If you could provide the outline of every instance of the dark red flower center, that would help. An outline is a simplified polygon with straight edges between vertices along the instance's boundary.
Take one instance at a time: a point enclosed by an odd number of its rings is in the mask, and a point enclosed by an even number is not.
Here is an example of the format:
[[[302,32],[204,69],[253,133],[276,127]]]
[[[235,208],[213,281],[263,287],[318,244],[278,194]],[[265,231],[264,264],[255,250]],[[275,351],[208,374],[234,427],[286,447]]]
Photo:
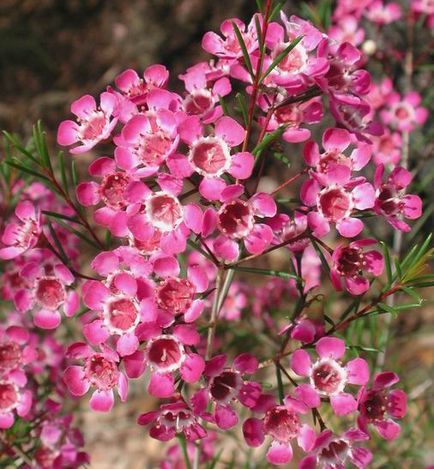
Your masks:
[[[22,355],[21,348],[17,343],[13,342],[8,342],[0,344],[0,370],[2,372],[14,369],[20,362]]]
[[[328,188],[320,192],[319,199],[319,206],[323,214],[329,221],[336,222],[341,220],[349,215],[349,211],[351,207],[351,201],[350,197],[343,188],[335,187],[337,188]]]
[[[189,156],[190,160],[195,166],[199,173],[203,175],[210,175],[212,176],[221,174],[222,170],[226,169],[227,163],[230,157],[227,145],[222,141],[216,138],[204,138],[194,145]]]
[[[206,90],[199,90],[188,95],[184,103],[184,108],[188,115],[203,115],[212,108],[214,102],[210,93]]]
[[[337,440],[330,442],[327,446],[322,449],[319,455],[320,459],[326,462],[337,462],[341,463],[345,461],[349,450],[349,445],[343,440]]]
[[[387,409],[387,398],[385,393],[372,390],[367,392],[361,404],[361,414],[365,416],[369,421],[383,420]]]
[[[138,319],[138,310],[135,304],[131,299],[125,298],[121,298],[112,301],[108,304],[107,311],[107,318],[110,326],[114,328],[118,329],[122,331],[126,331],[135,325]]]
[[[377,197],[376,204],[385,215],[389,216],[397,214],[400,210],[400,201],[398,197],[395,189],[391,186],[387,184],[383,184]]]
[[[105,114],[101,111],[96,111],[84,122],[82,122],[80,131],[82,140],[88,140],[92,141],[100,137],[103,132],[106,125],[106,118]]]
[[[311,377],[312,382],[316,389],[322,393],[328,395],[342,391],[345,384],[345,372],[339,364],[330,360],[317,362],[313,367]]]
[[[161,336],[150,340],[152,341],[148,344],[147,353],[148,359],[151,365],[160,370],[166,371],[178,369],[184,357],[184,353],[182,347],[175,338],[168,336]]]
[[[178,200],[172,195],[161,192],[155,194],[146,201],[146,211],[153,226],[164,232],[172,231],[179,226],[183,218],[183,214],[182,207]]]
[[[187,279],[175,278],[168,278],[159,285],[157,292],[157,304],[163,309],[175,315],[183,313],[189,309],[193,301],[195,289],[191,282]]]
[[[119,371],[115,362],[109,360],[102,355],[96,354],[86,360],[85,369],[85,373],[90,382],[100,390],[108,390],[114,387],[118,383],[119,375]]]
[[[228,370],[223,372],[219,375],[214,377],[210,384],[210,393],[213,398],[218,401],[227,402],[233,398],[236,394],[242,383],[240,375],[236,371]]]
[[[283,406],[277,406],[267,411],[264,418],[264,431],[274,439],[280,442],[286,442],[298,436],[301,425],[298,415],[293,411]]]
[[[346,247],[341,250],[339,257],[337,261],[337,270],[339,274],[346,277],[350,276],[354,276],[359,274],[363,267],[364,257],[363,251],[358,248]]]
[[[39,279],[36,288],[35,296],[37,301],[44,307],[51,310],[56,310],[65,300],[66,295],[65,290],[61,282],[55,278],[49,278],[47,277]]]
[[[15,385],[9,382],[0,382],[0,408],[3,412],[7,412],[15,408],[18,404],[18,398],[19,398],[17,389]]]
[[[115,210],[119,210],[123,208],[128,204],[124,197],[125,190],[130,182],[130,178],[125,174],[121,172],[116,172],[116,173],[105,176],[101,183],[100,188],[101,197],[105,204],[109,207]]]
[[[221,208],[218,214],[218,222],[219,228],[223,234],[227,235],[227,236],[240,239],[248,235],[252,229],[254,224],[254,217],[251,209],[247,202],[240,200],[237,200],[224,204]]]
[[[138,157],[142,163],[148,166],[159,166],[165,159],[171,149],[172,141],[166,134],[161,131],[157,131],[154,133],[148,134],[144,137],[144,141],[136,150]]]

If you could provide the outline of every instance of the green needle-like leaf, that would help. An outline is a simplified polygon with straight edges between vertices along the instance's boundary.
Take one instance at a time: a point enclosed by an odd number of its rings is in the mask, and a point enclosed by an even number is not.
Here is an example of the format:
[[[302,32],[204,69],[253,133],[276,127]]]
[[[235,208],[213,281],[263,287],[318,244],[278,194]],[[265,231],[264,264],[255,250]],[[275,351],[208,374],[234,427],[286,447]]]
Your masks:
[[[232,22],[232,25],[243,54],[243,58],[247,69],[252,79],[254,79],[255,74],[254,73],[252,65],[248,51],[242,35],[238,27],[235,22]]]

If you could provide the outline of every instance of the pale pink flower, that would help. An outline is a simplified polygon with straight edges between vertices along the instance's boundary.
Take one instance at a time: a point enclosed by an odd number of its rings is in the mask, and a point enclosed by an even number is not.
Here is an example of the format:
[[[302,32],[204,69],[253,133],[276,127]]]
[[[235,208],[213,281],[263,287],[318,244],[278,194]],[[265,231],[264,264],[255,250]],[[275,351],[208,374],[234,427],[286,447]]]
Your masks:
[[[26,417],[29,412],[30,412],[33,400],[31,391],[24,388],[27,382],[27,378],[23,371],[16,369],[18,370],[11,370],[0,377],[0,429],[4,430],[11,427],[14,423],[16,414],[20,417]]]
[[[383,25],[392,23],[400,19],[402,14],[400,5],[398,3],[392,2],[384,4],[382,0],[374,0],[368,7],[365,13],[365,17],[376,24]]]
[[[386,128],[383,135],[375,137],[376,136],[371,137],[373,145],[373,160],[376,165],[381,165],[379,164],[395,166],[399,164],[401,158],[402,142],[402,138],[400,132],[392,132]]]
[[[386,108],[380,112],[380,116],[383,122],[400,131],[413,131],[415,128],[424,124],[428,117],[428,110],[421,106],[421,97],[419,93],[415,91],[407,93],[402,99],[397,92],[389,94],[386,103]]]
[[[293,458],[292,440],[297,440],[298,445],[305,451],[310,451],[313,446],[315,439],[315,434],[313,429],[307,424],[303,424],[300,417],[309,411],[309,407],[294,398],[287,396],[282,405],[277,405],[271,399],[267,400],[265,404],[261,410],[266,413],[261,420],[255,417],[247,419],[243,425],[243,432],[247,445],[253,447],[258,447],[262,445],[266,437],[271,437],[271,444],[266,454],[266,458],[269,463],[277,465],[288,464]]]
[[[119,358],[118,354],[103,344],[100,347],[100,352],[95,351],[85,343],[78,342],[71,345],[67,351],[67,356],[72,359],[84,361],[83,365],[72,365],[67,367],[63,375],[63,380],[71,394],[75,396],[84,396],[92,386],[95,389],[90,400],[90,406],[92,410],[100,412],[109,412],[112,408],[114,404],[114,397],[113,388],[116,387],[120,398],[122,402],[126,401],[128,390],[128,382],[126,377],[119,369]]]
[[[6,260],[15,258],[35,246],[42,231],[41,226],[41,218],[39,209],[35,207],[31,201],[24,201],[17,204],[15,210],[15,214],[18,219],[17,222],[10,222],[5,228],[1,240],[7,247],[0,248],[0,259]]]
[[[374,183],[376,189],[375,212],[380,215],[383,215],[393,228],[406,232],[410,232],[411,228],[404,220],[404,218],[412,220],[419,218],[422,214],[422,201],[418,195],[410,194],[405,194],[406,189],[411,182],[412,176],[409,171],[401,167],[394,168],[385,182],[382,181],[384,173],[384,165],[378,165],[375,172]]]
[[[291,368],[297,375],[309,378],[309,384],[301,384],[295,389],[296,397],[311,407],[320,406],[320,397],[326,397],[330,399],[331,406],[335,414],[340,416],[349,414],[357,409],[357,402],[354,396],[344,391],[348,384],[363,386],[369,381],[369,370],[367,362],[361,358],[352,359],[344,365],[340,362],[345,353],[345,341],[334,337],[323,337],[316,343],[315,348],[319,358],[313,363],[308,352],[302,349],[296,350],[291,356]]]
[[[328,36],[332,39],[340,43],[348,42],[355,46],[359,46],[363,41],[365,37],[365,33],[364,29],[359,27],[360,24],[356,17],[352,15],[348,15],[340,18],[334,25],[329,28],[328,32]]]
[[[15,325],[4,328],[0,328],[0,377],[5,376],[10,372],[16,370],[20,370],[34,360],[36,359],[37,353],[36,349],[32,343],[30,343],[30,334],[27,328]]]
[[[94,98],[90,95],[86,95],[71,103],[71,111],[77,118],[77,122],[69,120],[63,121],[59,126],[57,136],[57,142],[63,146],[69,146],[77,143],[80,144],[70,149],[70,153],[75,154],[81,154],[93,148],[97,143],[110,137],[111,133],[115,126],[118,119],[112,117],[116,103],[116,97],[111,93],[103,92],[100,97],[100,106],[98,107]]]

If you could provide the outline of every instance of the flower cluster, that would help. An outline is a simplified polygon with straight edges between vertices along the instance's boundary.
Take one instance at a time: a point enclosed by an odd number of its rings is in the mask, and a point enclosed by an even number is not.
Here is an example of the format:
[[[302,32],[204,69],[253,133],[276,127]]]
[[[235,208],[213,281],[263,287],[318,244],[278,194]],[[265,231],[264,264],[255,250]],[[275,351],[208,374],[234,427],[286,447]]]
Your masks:
[[[291,462],[295,442],[303,454],[299,468],[342,468],[349,462],[362,469],[370,463],[373,454],[366,448],[373,429],[385,440],[397,439],[406,409],[406,394],[400,389],[389,389],[400,380],[394,372],[371,373],[367,359],[355,356],[352,343],[334,335],[350,322],[364,315],[357,308],[386,266],[376,238],[368,233],[369,217],[384,219],[396,230],[411,231],[408,221],[422,217],[422,199],[408,192],[413,174],[400,165],[402,140],[426,122],[427,113],[416,90],[401,96],[389,80],[373,84],[365,55],[358,48],[365,36],[356,18],[384,27],[403,15],[398,5],[375,0],[356,3],[341,0],[327,34],[308,21],[280,12],[280,20],[270,19],[270,11],[254,15],[248,25],[237,19],[223,21],[219,33],[206,32],[201,45],[213,58],[190,67],[179,76],[184,92],[169,89],[169,71],[162,65],[150,65],[141,75],[132,70],[123,71],[97,99],[85,94],[70,105],[74,119],[61,122],[56,139],[79,162],[86,151],[93,156],[86,179],[74,187],[79,208],[66,190],[63,203],[37,182],[24,191],[19,185],[11,189],[21,198],[3,228],[0,258],[8,262],[1,275],[2,295],[15,306],[0,330],[0,428],[11,428],[16,418],[41,421],[30,435],[41,443],[30,451],[39,468],[77,467],[87,461],[81,436],[59,402],[68,394],[78,397],[91,392],[90,409],[108,413],[114,406],[116,394],[123,403],[133,382],[164,402],[138,417],[138,424],[148,427],[151,437],[165,442],[178,436],[185,446],[171,446],[161,468],[177,467],[183,457],[205,463],[214,457],[219,437],[213,430],[241,427],[246,445],[254,448],[267,445],[266,459],[274,465]],[[279,140],[301,150],[302,171],[271,190],[260,181],[265,169],[264,154],[280,154],[273,146]],[[349,293],[356,306],[349,308],[340,322],[333,322],[320,308],[323,271],[329,276],[328,291]],[[282,247],[290,264],[284,273],[245,264]],[[79,333],[64,348],[52,335],[73,317]],[[276,196],[279,191],[300,178],[288,205]],[[249,273],[275,275],[270,281],[258,285],[245,280]],[[78,239],[92,245],[92,260],[78,250]],[[232,110],[230,98],[233,88],[244,92]],[[267,384],[273,377],[267,365],[275,365],[277,388]],[[335,414],[326,423],[321,416],[326,406]],[[55,398],[39,400],[45,386]],[[423,2],[412,2],[413,11],[423,13]],[[48,182],[59,188],[52,171]],[[383,292],[376,304],[395,291]],[[88,222],[84,208],[93,216]],[[292,316],[286,312],[294,304]]]

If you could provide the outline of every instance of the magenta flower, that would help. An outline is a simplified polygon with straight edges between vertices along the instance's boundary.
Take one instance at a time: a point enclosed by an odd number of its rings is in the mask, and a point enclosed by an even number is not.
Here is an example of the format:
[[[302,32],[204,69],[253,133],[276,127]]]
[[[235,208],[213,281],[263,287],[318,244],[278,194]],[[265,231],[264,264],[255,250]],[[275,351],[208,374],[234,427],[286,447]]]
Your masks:
[[[139,179],[139,175],[132,171],[117,170],[115,161],[107,157],[100,157],[91,163],[88,170],[91,176],[101,178],[99,183],[93,181],[79,183],[76,189],[77,198],[81,205],[86,207],[98,205],[102,202],[105,206],[96,210],[94,214],[94,218],[97,223],[108,228],[114,236],[124,236],[128,234],[126,208],[129,204],[134,203],[141,199],[148,189]]]
[[[228,95],[232,90],[231,83],[227,77],[222,77],[216,80],[211,87],[208,82],[207,71],[202,67],[195,67],[188,69],[186,73],[178,77],[183,80],[188,93],[183,101],[183,108],[187,115],[198,115],[206,125],[213,122],[223,115],[223,111],[220,105],[218,105],[220,98]]]
[[[138,106],[143,105],[149,92],[156,88],[165,88],[169,77],[169,73],[167,69],[164,65],[154,64],[146,68],[143,73],[143,78],[140,77],[135,70],[129,69],[125,70],[115,78],[115,83],[118,89],[131,101]]]
[[[36,326],[45,329],[54,329],[58,327],[61,321],[61,315],[59,311],[61,308],[67,317],[71,317],[75,314],[79,307],[80,301],[77,292],[72,289],[67,289],[72,285],[75,280],[74,276],[66,266],[59,262],[52,256],[50,252],[46,251],[44,262],[31,261],[25,264],[21,271],[21,275],[26,281],[26,288],[20,289],[15,296],[15,302],[19,311],[28,311],[32,309],[36,310],[33,314],[33,321]]]
[[[214,243],[213,247],[216,255],[227,260],[234,260],[238,255],[238,241],[243,240],[248,253],[257,254],[261,253],[271,244],[273,237],[272,229],[268,225],[257,222],[256,217],[261,218],[275,216],[277,208],[274,200],[270,195],[258,192],[247,201],[240,198],[243,190],[238,184],[227,187],[222,194],[223,203],[217,213],[211,208],[204,214],[202,232],[205,237],[209,236],[217,226],[221,234]]]
[[[31,201],[25,201],[17,204],[15,210],[15,214],[19,221],[7,224],[3,233],[1,240],[7,247],[0,248],[0,259],[6,260],[15,258],[32,248],[37,244],[41,231],[41,219],[39,211]]]
[[[0,429],[6,429],[13,426],[16,414],[20,417],[25,417],[31,409],[32,403],[32,392],[23,388],[27,382],[26,374],[22,371],[17,369],[16,370],[12,370],[5,374],[0,376]]]
[[[329,128],[324,133],[322,139],[322,145],[325,151],[321,154],[317,143],[312,141],[307,142],[304,147],[304,158],[306,163],[313,168],[321,178],[327,185],[329,172],[331,176],[332,181],[341,175],[334,173],[345,171],[342,166],[346,167],[350,175],[352,171],[359,171],[367,165],[371,157],[372,149],[372,145],[356,140],[347,130],[338,128]],[[344,153],[350,146],[355,147],[348,155]]]
[[[236,179],[248,179],[253,171],[254,157],[250,152],[239,152],[231,155],[231,148],[237,146],[243,142],[245,137],[245,131],[243,127],[230,117],[224,116],[216,121],[213,134],[205,136],[203,127],[198,116],[189,116],[181,123],[178,130],[182,140],[189,145],[188,161],[192,169],[186,174],[180,174],[172,165],[171,170],[176,177],[188,176],[195,172],[203,177],[199,187],[200,194],[208,200],[218,200],[226,186],[222,176],[227,173]]]
[[[362,387],[358,398],[360,415],[358,419],[358,426],[366,433],[368,429],[368,425],[372,424],[380,436],[387,440],[394,440],[400,435],[400,425],[393,420],[396,419],[402,419],[405,415],[407,411],[407,397],[405,392],[400,389],[390,390],[389,388],[399,381],[399,377],[394,372],[381,372],[375,376],[372,388]]]
[[[92,344],[101,344],[106,342],[110,336],[118,337],[116,344],[116,350],[122,356],[130,355],[138,349],[139,342],[135,332],[138,325],[146,315],[146,303],[138,301],[137,294],[137,281],[133,276],[127,273],[116,275],[114,282],[117,290],[114,292],[101,282],[90,280],[83,285],[83,303],[98,314],[97,318],[84,325],[83,332],[87,340]]]
[[[300,195],[302,202],[306,205],[315,208],[308,215],[308,223],[315,236],[322,237],[330,231],[330,224],[335,224],[338,232],[344,237],[351,238],[358,235],[363,229],[363,223],[360,219],[353,216],[355,209],[364,210],[375,207],[375,191],[372,185],[363,178],[350,179],[350,174],[346,167],[337,164],[328,175],[327,179],[328,185],[322,188],[320,184],[321,178],[312,172],[312,178],[305,181],[301,189]]]
[[[239,355],[235,358],[231,367],[225,367],[227,357],[223,354],[214,357],[206,363],[204,374],[207,381],[207,387],[196,392],[192,398],[193,409],[197,415],[205,419],[215,422],[218,427],[222,429],[230,429],[238,423],[238,417],[236,411],[232,408],[232,403],[237,401],[248,408],[254,407],[261,393],[261,387],[258,383],[251,381],[245,381],[242,375],[255,373],[258,367],[258,361],[252,354],[244,353]],[[210,401],[214,404],[214,410],[211,416],[207,411]]]
[[[200,342],[200,337],[195,328],[189,325],[181,324],[175,326],[172,333],[162,334],[161,328],[149,323],[139,326],[138,335],[141,341],[147,340],[147,344],[144,352],[138,351],[132,356],[126,358],[125,364],[128,376],[136,379],[148,365],[152,373],[148,385],[148,393],[154,396],[164,398],[172,397],[175,393],[175,382],[174,373],[179,372],[182,379],[188,383],[195,383],[200,379],[205,367],[205,362],[201,356],[188,350],[190,346],[195,346]]]
[[[384,260],[382,255],[377,251],[373,250],[366,252],[362,249],[377,242],[372,239],[364,239],[352,242],[348,246],[341,244],[335,249],[332,255],[332,266],[330,272],[332,283],[336,290],[341,291],[344,285],[345,289],[353,295],[360,295],[364,293],[368,290],[370,285],[368,279],[362,275],[366,272],[378,277],[382,274],[384,267]]]
[[[171,109],[175,94],[165,90],[156,90],[149,93],[146,99],[149,106],[154,106],[153,110],[145,114],[139,114],[132,117],[123,128],[120,136],[115,138],[116,147],[114,156],[118,167],[126,171],[130,171],[140,167],[138,174],[143,177],[154,175],[171,154],[176,150],[179,140],[177,129],[178,123],[175,114]]]
[[[67,355],[71,358],[80,360],[84,360],[84,364],[68,366],[64,372],[63,376],[63,380],[72,395],[77,396],[82,396],[87,393],[90,388],[94,387],[95,389],[90,400],[90,406],[92,410],[100,412],[109,412],[112,408],[114,404],[114,399],[113,388],[117,387],[118,394],[122,402],[126,401],[128,390],[128,382],[126,377],[118,368],[119,358],[118,354],[103,344],[100,345],[101,352],[94,351],[91,347],[84,343],[77,342],[73,344],[68,348]]]
[[[30,334],[27,328],[13,325],[4,329],[0,327],[0,377],[5,376],[10,372],[16,370],[20,370],[37,358],[37,350],[31,342],[30,339]]]
[[[373,145],[373,160],[376,165],[381,165],[379,164],[397,166],[401,158],[402,142],[402,138],[400,132],[392,132],[386,128],[383,135],[371,138]]]
[[[390,94],[387,98],[386,103],[387,107],[380,112],[380,115],[383,122],[400,131],[413,131],[418,126],[422,126],[428,118],[428,110],[420,105],[422,99],[419,93],[412,91],[401,98],[399,94],[395,92]]]
[[[385,5],[382,0],[374,0],[369,6],[365,14],[366,18],[375,23],[381,25],[389,24],[394,22],[400,19],[402,14],[400,5],[398,3],[392,2]]]
[[[356,429],[350,429],[341,435],[335,435],[331,430],[325,430],[317,436],[310,454],[304,457],[299,464],[299,469],[342,469],[347,466],[347,462],[351,463],[359,469],[363,469],[369,465],[372,459],[372,453],[368,449],[358,446],[359,442],[363,442],[369,439],[368,435],[361,431]]]
[[[405,190],[411,182],[412,176],[409,171],[401,167],[394,168],[385,182],[382,182],[384,171],[384,165],[377,165],[374,178],[374,184],[376,189],[375,212],[380,215],[383,215],[391,226],[404,232],[409,232],[411,228],[403,219],[406,218],[413,220],[419,218],[422,214],[422,201],[418,195],[409,194],[405,194]]]
[[[138,425],[152,425],[148,433],[151,437],[161,441],[168,441],[172,439],[178,434],[183,434],[188,441],[194,441],[206,437],[206,431],[198,422],[193,412],[184,400],[177,399],[169,403],[161,405],[159,410],[147,412],[138,417]]]
[[[348,16],[341,17],[338,22],[329,28],[328,33],[328,37],[340,43],[348,42],[355,46],[359,46],[363,41],[365,37],[365,32],[363,28],[359,27],[360,23],[355,16],[351,15],[346,15]]]
[[[77,122],[69,120],[63,121],[59,126],[57,136],[57,142],[63,146],[68,146],[80,143],[69,150],[71,154],[81,154],[91,149],[99,142],[108,138],[117,122],[118,118],[112,118],[116,104],[116,97],[111,93],[107,92],[103,92],[100,97],[100,107],[98,107],[94,98],[90,95],[86,95],[71,103],[71,111],[77,118]]]
[[[223,38],[211,30],[205,34],[202,40],[202,48],[209,53],[224,59],[237,59],[242,57],[243,53],[237,37],[234,30],[232,23],[234,23],[238,26],[249,54],[252,54],[258,47],[258,42],[255,23],[255,16],[254,16],[247,27],[240,19],[236,18],[228,19],[222,22],[220,28]],[[257,17],[261,22],[261,16]]]
[[[308,407],[287,395],[282,405],[276,405],[272,400],[268,400],[263,407],[265,414],[262,419],[255,418],[250,418],[245,421],[243,425],[243,433],[247,444],[252,447],[258,447],[262,445],[267,436],[271,438],[271,444],[267,452],[266,456],[268,463],[279,465],[289,463],[293,458],[292,440],[296,439],[299,446],[305,451],[310,451],[315,441],[315,434],[313,429],[309,425],[301,423],[300,415],[308,412]]]
[[[298,386],[295,393],[299,399],[313,407],[320,406],[320,397],[329,397],[332,408],[336,415],[346,415],[357,410],[357,401],[351,394],[344,392],[346,385],[350,384],[362,386],[369,381],[369,370],[367,362],[361,358],[352,359],[344,367],[339,360],[345,355],[345,342],[341,339],[330,337],[323,337],[316,344],[315,348],[319,357],[313,364],[308,352],[302,349],[296,350],[291,357],[291,368],[297,375],[309,378],[310,383]]]

